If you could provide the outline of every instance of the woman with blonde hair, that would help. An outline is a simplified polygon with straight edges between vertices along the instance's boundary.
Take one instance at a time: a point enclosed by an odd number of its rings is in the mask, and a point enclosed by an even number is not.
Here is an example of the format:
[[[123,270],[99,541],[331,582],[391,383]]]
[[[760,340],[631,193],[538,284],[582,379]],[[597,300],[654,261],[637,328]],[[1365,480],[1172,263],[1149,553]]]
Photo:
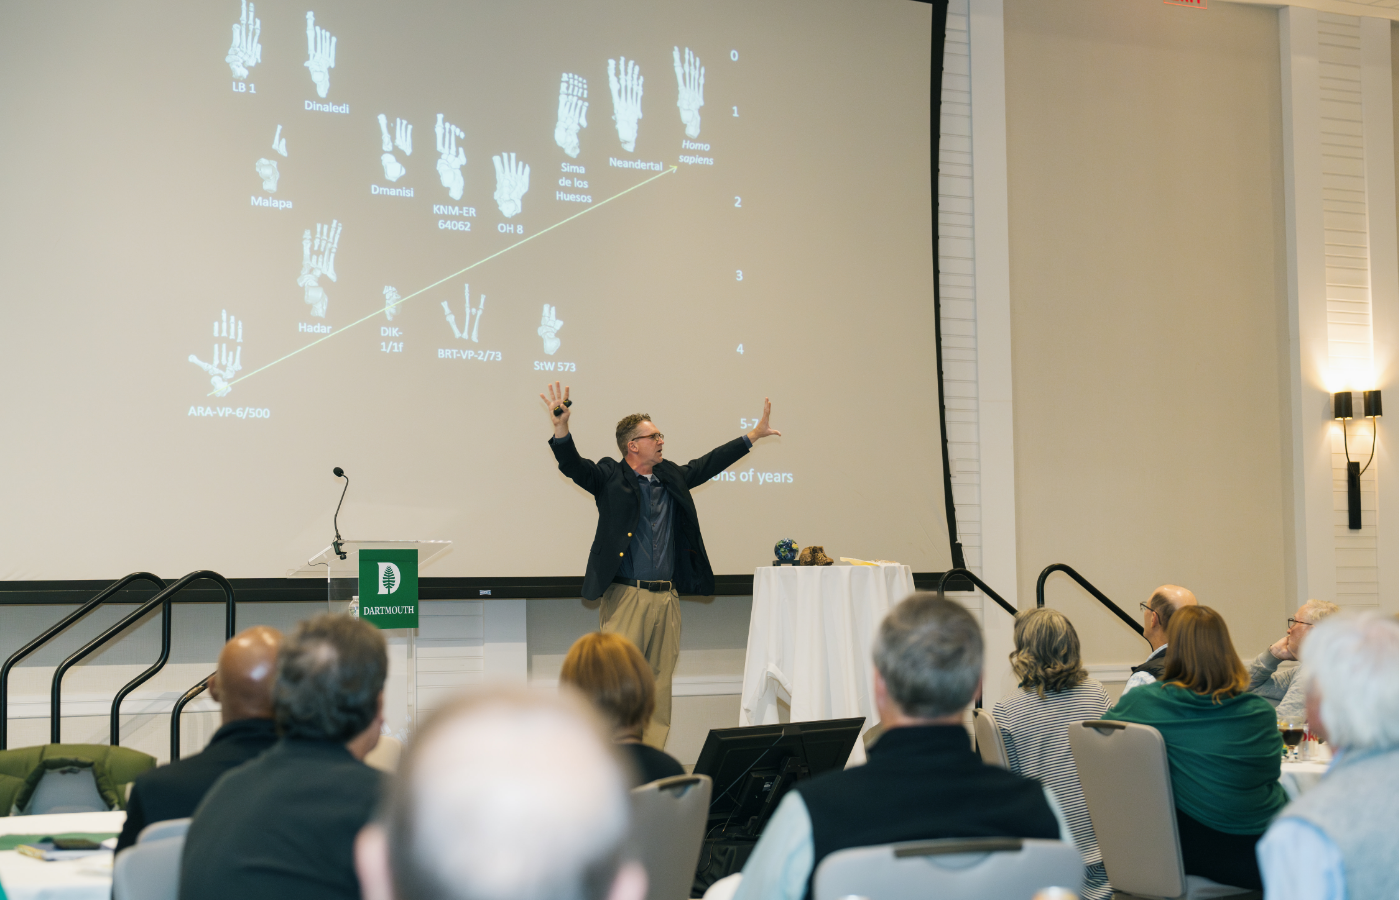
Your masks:
[[[999,701],[992,712],[1004,742],[1011,772],[1038,780],[1055,795],[1086,866],[1082,896],[1087,900],[1105,900],[1112,896],[1067,738],[1070,723],[1101,718],[1109,706],[1109,698],[1102,684],[1090,678],[1081,663],[1080,641],[1073,626],[1062,613],[1046,607],[1018,613],[1014,627],[1015,650],[1009,657],[1019,688]]]
[[[1158,730],[1165,741],[1185,872],[1231,886],[1263,890],[1254,846],[1288,800],[1279,782],[1283,746],[1273,707],[1262,697],[1248,692],[1249,677],[1220,614],[1206,606],[1187,606],[1175,612],[1168,627],[1168,647],[1162,681],[1127,692],[1103,718],[1146,724]]]
[[[681,763],[661,750],[642,743],[643,728],[651,718],[655,705],[655,680],[649,664],[632,641],[616,633],[593,632],[578,639],[569,650],[561,669],[560,683],[569,685],[583,693],[614,728],[614,738],[632,762],[640,785],[663,778],[685,774]]]

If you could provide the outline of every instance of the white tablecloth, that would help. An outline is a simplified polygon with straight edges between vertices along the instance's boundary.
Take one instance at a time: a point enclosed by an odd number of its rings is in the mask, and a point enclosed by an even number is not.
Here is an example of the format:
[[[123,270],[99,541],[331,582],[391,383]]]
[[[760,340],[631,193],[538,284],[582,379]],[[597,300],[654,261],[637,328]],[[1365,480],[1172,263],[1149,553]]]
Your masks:
[[[1326,772],[1331,763],[1315,761],[1285,761],[1281,767],[1280,782],[1290,800],[1297,799],[1300,794],[1314,787]]]
[[[0,884],[9,900],[109,900],[111,892],[111,853],[104,853],[77,860],[47,862],[20,855],[15,851],[0,851]],[[126,817],[125,811],[0,817],[0,835],[22,834],[47,835],[70,833],[119,833]]]
[[[753,602],[741,702],[740,725],[773,724],[779,722],[779,701],[789,704],[791,722],[865,716],[864,730],[876,724],[878,717],[874,702],[871,654],[872,641],[885,612],[915,590],[909,565],[859,566],[832,565],[828,567],[772,566],[755,569]],[[858,740],[853,760],[863,761],[863,746]]]

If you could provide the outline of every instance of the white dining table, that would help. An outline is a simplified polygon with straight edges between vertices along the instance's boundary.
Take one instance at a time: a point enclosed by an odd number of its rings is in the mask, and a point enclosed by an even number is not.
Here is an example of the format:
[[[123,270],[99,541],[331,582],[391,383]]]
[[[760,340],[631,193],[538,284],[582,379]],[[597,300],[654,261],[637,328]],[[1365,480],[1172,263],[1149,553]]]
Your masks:
[[[1331,763],[1318,761],[1285,761],[1282,765],[1279,780],[1290,800],[1295,800],[1303,793],[1314,787],[1326,772]]]
[[[857,565],[760,567],[755,571],[753,600],[740,709],[740,725],[777,724],[782,718],[781,706],[787,706],[791,722],[865,716],[862,734],[876,723],[871,654],[873,638],[886,612],[915,590],[909,565],[887,564],[869,566]],[[853,750],[852,763],[864,763],[864,747],[858,739]]]
[[[79,859],[48,862],[36,859],[9,850],[0,852],[0,884],[8,900],[109,900],[111,893],[113,853],[107,851]],[[48,836],[76,833],[117,835],[125,822],[126,812],[119,811],[0,817],[0,835],[25,835]]]

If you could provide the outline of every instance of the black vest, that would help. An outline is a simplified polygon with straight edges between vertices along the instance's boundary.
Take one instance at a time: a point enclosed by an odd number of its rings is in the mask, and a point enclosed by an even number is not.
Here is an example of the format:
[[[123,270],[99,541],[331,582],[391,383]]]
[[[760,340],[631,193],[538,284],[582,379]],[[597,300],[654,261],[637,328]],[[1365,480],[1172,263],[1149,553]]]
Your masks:
[[[824,775],[798,784],[794,789],[801,795],[812,823],[814,858],[806,896],[810,897],[816,868],[828,854],[847,848],[914,840],[992,836],[1059,839],[1059,827],[1039,782],[984,764],[971,749],[968,733],[962,726],[935,725],[894,728],[885,733],[870,751],[867,765]]]
[[[1137,666],[1131,667],[1131,672],[1136,673],[1145,671],[1152,675],[1154,679],[1160,681],[1165,667],[1165,659],[1166,651],[1151,657],[1141,664]]]

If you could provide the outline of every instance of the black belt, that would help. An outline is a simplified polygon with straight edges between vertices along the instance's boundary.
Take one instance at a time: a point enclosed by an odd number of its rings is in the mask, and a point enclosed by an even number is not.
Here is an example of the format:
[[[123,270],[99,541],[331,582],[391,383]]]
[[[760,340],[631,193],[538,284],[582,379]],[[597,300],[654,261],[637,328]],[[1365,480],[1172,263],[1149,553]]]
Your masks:
[[[630,579],[619,577],[613,577],[612,583],[619,584],[655,592],[674,590],[673,582],[669,581],[650,581]]]

